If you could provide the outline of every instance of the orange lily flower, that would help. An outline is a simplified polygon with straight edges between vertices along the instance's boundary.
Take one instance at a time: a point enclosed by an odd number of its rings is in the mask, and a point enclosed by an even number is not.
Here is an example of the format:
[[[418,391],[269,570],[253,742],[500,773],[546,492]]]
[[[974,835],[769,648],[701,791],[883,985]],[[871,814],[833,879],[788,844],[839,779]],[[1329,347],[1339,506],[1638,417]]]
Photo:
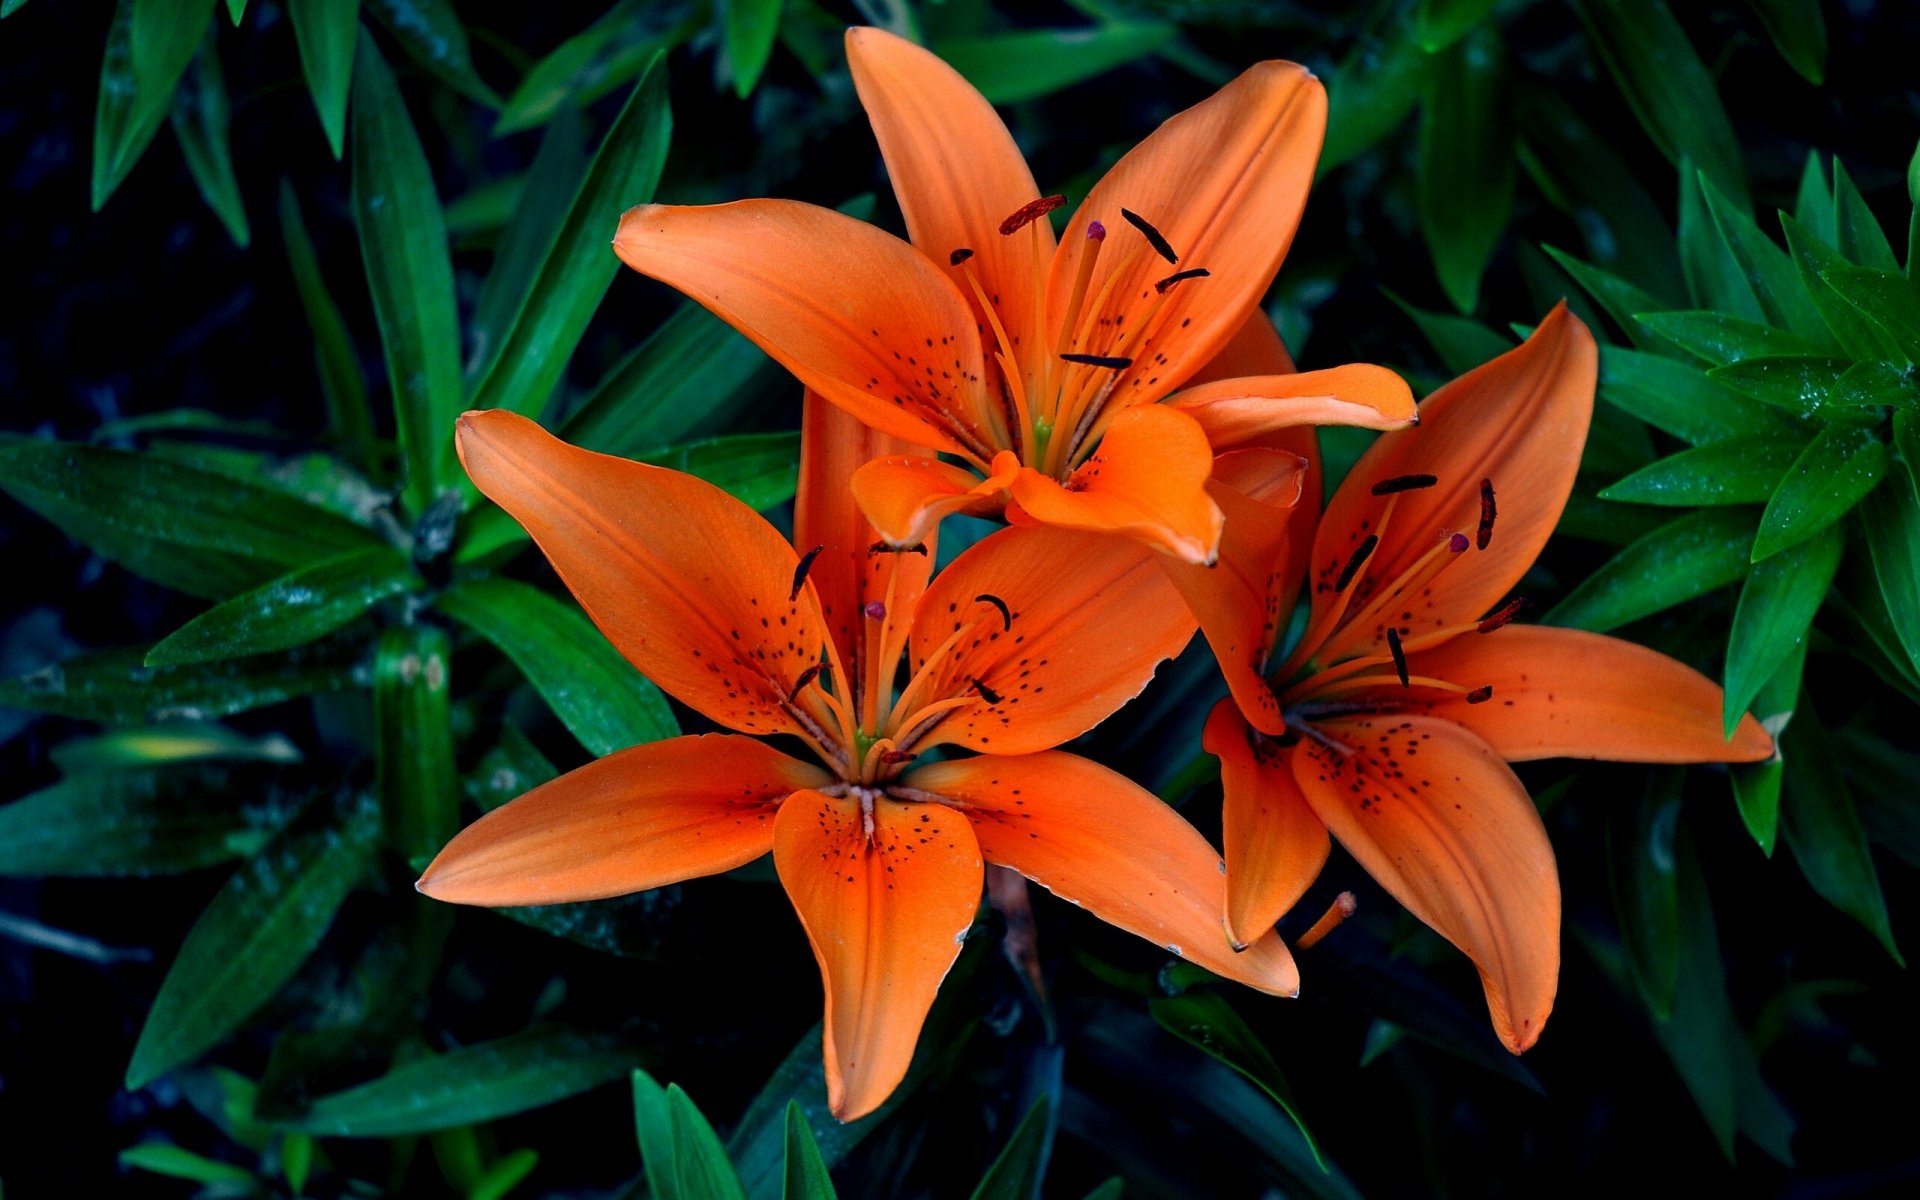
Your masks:
[[[891,546],[916,545],[948,512],[994,513],[1057,527],[1125,534],[1191,563],[1213,560],[1223,516],[1203,489],[1219,444],[1287,426],[1335,422],[1394,429],[1415,419],[1411,394],[1397,375],[1373,366],[1219,380],[1174,396],[1254,316],[1298,225],[1325,129],[1325,91],[1302,66],[1276,61],[1257,64],[1208,100],[1174,117],[1118,162],[1086,198],[1058,243],[1046,214],[1065,200],[1040,194],[1012,138],[987,100],[935,55],[878,29],[853,28],[846,37],[852,73],[894,183],[912,243],[827,209],[781,200],[750,200],[710,207],[640,206],[623,215],[614,246],[625,263],[684,292],[742,331],[817,393],[875,429],[930,448],[865,463],[850,480],[860,505]]]
[[[734,733],[681,737],[620,751],[565,775],[486,815],[445,846],[417,884],[426,895],[461,904],[527,905],[610,897],[731,869],[769,852],[819,961],[825,990],[824,1065],[832,1111],[846,1121],[874,1110],[905,1075],[923,1019],[979,907],[985,861],[1006,866],[1171,952],[1273,994],[1298,992],[1293,959],[1276,935],[1237,955],[1223,925],[1224,864],[1203,838],[1157,798],[1103,766],[1053,749],[1112,714],[1191,638],[1195,623],[1149,552],[1122,540],[1053,529],[1007,529],[983,540],[930,580],[930,553],[887,553],[846,494],[845,471],[870,455],[909,449],[811,397],[805,410],[796,551],[759,514],[693,476],[578,450],[505,411],[470,412],[459,421],[458,452],[478,488],[521,521],[609,641],[664,690]],[[798,738],[811,762],[740,734]],[[936,745],[977,752],[915,766],[914,759]]]
[[[1592,412],[1597,356],[1589,330],[1560,305],[1526,343],[1447,385],[1423,402],[1419,428],[1385,435],[1358,461],[1321,518],[1310,552],[1310,612],[1300,641],[1276,663],[1275,638],[1295,604],[1301,561],[1289,547],[1287,512],[1215,485],[1229,518],[1218,569],[1164,563],[1192,606],[1232,692],[1208,718],[1203,746],[1221,760],[1229,930],[1242,942],[1265,931],[1301,897],[1329,857],[1329,831],[1386,890],[1475,961],[1499,1039],[1516,1054],[1534,1044],[1551,1010],[1559,968],[1560,892],[1552,848],[1533,803],[1507,763],[1555,756],[1672,763],[1762,760],[1772,752],[1771,739],[1749,715],[1727,741],[1719,724],[1721,689],[1687,666],[1623,640],[1572,630],[1510,624],[1521,602],[1501,604],[1538,555],[1569,497]]]

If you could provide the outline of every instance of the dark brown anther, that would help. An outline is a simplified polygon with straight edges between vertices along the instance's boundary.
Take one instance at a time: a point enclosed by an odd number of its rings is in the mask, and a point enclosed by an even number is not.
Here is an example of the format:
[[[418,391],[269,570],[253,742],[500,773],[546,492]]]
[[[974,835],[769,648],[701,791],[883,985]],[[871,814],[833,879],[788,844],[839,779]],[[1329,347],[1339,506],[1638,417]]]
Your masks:
[[[973,256],[975,251],[970,248],[961,247],[952,251],[949,260],[951,266],[958,266],[965,262]]]
[[[806,686],[822,675],[825,669],[825,664],[816,664],[803,671],[791,690],[787,698],[788,703],[792,703]]]
[[[1478,704],[1483,703],[1490,699],[1493,693],[1492,685],[1485,685],[1467,693],[1465,700],[1469,704]]]
[[[1073,353],[1064,353],[1058,356],[1065,361],[1116,370],[1124,369],[1131,366],[1133,360],[1127,357],[1107,356]]]
[[[1432,487],[1437,483],[1437,477],[1431,474],[1411,474],[1382,480],[1373,484],[1370,490],[1372,495],[1380,496]]]
[[[1156,292],[1163,294],[1173,286],[1185,280],[1193,278],[1201,278],[1210,276],[1210,271],[1205,268],[1195,268],[1177,272],[1158,281],[1154,285]]]
[[[1529,602],[1523,597],[1516,597],[1500,609],[1477,624],[1477,631],[1482,634],[1491,633],[1513,620],[1519,613],[1529,606]]]
[[[902,547],[895,547],[884,541],[877,541],[868,547],[867,554],[872,555],[887,553],[901,554],[906,553],[915,553],[925,556],[928,552],[924,543],[919,543],[912,546]]]
[[[1155,251],[1169,263],[1177,265],[1179,257],[1167,239],[1152,225],[1142,217],[1123,207],[1120,215],[1144,235]]]
[[[793,574],[791,589],[789,598],[790,602],[796,600],[814,562],[824,549],[824,544],[814,547],[806,552],[800,560]]]
[[[1353,552],[1339,576],[1334,588],[1335,593],[1344,591],[1351,582],[1378,544],[1378,537],[1370,533]]]
[[[1496,515],[1496,509],[1494,489],[1490,479],[1484,478],[1480,484],[1480,517],[1477,532],[1477,547],[1481,550],[1485,550],[1490,542]]]
[[[1063,206],[1066,202],[1064,195],[1052,195],[1042,197],[1025,205],[1000,223],[999,232],[1003,235],[1011,235],[1035,220]]]
[[[1398,629],[1394,627],[1388,627],[1386,631],[1386,639],[1400,683],[1404,687],[1410,687],[1410,675],[1406,656]]]
[[[975,597],[976,602],[989,603],[998,609],[1003,619],[1003,631],[1010,631],[1013,618],[1009,606],[1000,598],[992,594],[983,593]]]
[[[991,705],[998,705],[1001,701],[1001,696],[982,681],[976,677],[969,676],[969,681],[982,697]]]

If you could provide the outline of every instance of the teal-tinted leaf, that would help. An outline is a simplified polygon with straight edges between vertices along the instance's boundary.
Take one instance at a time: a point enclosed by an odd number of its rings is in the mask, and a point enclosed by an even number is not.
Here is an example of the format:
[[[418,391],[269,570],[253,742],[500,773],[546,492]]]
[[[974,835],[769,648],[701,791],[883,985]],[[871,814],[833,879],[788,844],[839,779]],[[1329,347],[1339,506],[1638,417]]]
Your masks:
[[[1178,33],[1175,26],[1159,22],[1117,21],[1095,26],[1063,29],[1028,29],[986,36],[946,39],[935,44],[935,51],[995,104],[1006,104],[1047,96],[1157,51]]]
[[[1780,797],[1786,764],[1780,749],[1779,735],[1792,719],[1799,695],[1808,645],[1812,638],[1806,638],[1793,648],[1779,667],[1763,683],[1751,706],[1753,714],[1775,739],[1774,755],[1764,762],[1729,765],[1730,780],[1742,822],[1766,856],[1771,857],[1776,844]]]
[[[1686,295],[1684,278],[1674,256],[1674,229],[1628,163],[1621,159],[1594,128],[1552,87],[1530,82],[1524,86],[1516,114],[1522,138],[1521,163],[1551,203],[1574,220],[1594,261],[1614,273],[1606,278],[1645,297],[1642,287],[1659,297],[1651,302],[1623,302],[1617,306],[1595,292],[1613,316],[1680,306]],[[1594,292],[1594,285],[1583,278],[1581,285]],[[1630,336],[1640,337],[1640,331],[1628,326]],[[1639,282],[1629,285],[1621,274]]]
[[[1820,152],[1810,149],[1804,165],[1791,220],[1829,247],[1837,243],[1833,194]]]
[[[1782,57],[1807,81],[1817,86],[1823,82],[1827,51],[1827,33],[1818,0],[1749,0],[1750,5],[1758,15]]]
[[[547,1026],[468,1046],[440,1055],[412,1060],[365,1084],[317,1098],[303,1115],[280,1122],[286,1128],[329,1137],[375,1138],[411,1135],[490,1121],[548,1105],[624,1076],[640,1062],[640,1049],[622,1035]]]
[[[1676,167],[1688,160],[1707,173],[1721,190],[1744,206],[1749,202],[1739,147],[1714,80],[1662,0],[1581,0],[1578,7],[1593,45],[1651,140]]]
[[[1834,246],[1846,260],[1865,269],[1896,272],[1899,266],[1884,232],[1839,159],[1833,162],[1834,184],[1834,200],[1837,241]]]
[[[1125,1194],[1123,1178],[1116,1176],[1107,1180],[1086,1195],[1082,1200],[1121,1200]]]
[[[1728,644],[1722,724],[1728,737],[1766,682],[1795,652],[1803,652],[1810,625],[1838,568],[1845,541],[1839,526],[1830,526],[1815,536],[1754,566],[1741,593]]]
[[[460,340],[453,281],[443,215],[425,155],[395,81],[368,34],[363,32],[354,65],[352,203],[373,303],[380,328],[406,473],[405,497],[414,515],[424,511],[441,489],[459,478],[453,455],[453,424],[464,400],[459,365]],[[368,0],[377,12],[384,0]]]
[[[536,274],[554,244],[590,163],[585,142],[585,118],[577,112],[569,111],[550,123],[522,187],[518,190],[468,323],[469,373],[491,365],[508,330],[530,292]]]
[[[1920,807],[1911,803],[1911,780],[1920,777],[1920,756],[1888,745],[1880,730],[1859,722],[1837,732],[1839,760],[1844,767],[1862,824],[1872,842],[1896,854],[1909,865],[1920,866]]]
[[[99,554],[157,582],[202,596],[224,597],[271,579],[291,568],[377,542],[372,532],[264,486],[148,454],[25,438],[0,447],[0,488]]]
[[[496,137],[542,125],[566,106],[582,107],[638,77],[657,54],[672,49],[703,25],[703,16],[693,4],[655,0],[622,0],[582,32],[567,40],[532,67],[510,95],[493,131]]]
[[[1817,345],[1829,341],[1828,330],[1787,253],[1761,232],[1747,212],[1730,201],[1703,174],[1700,186],[1713,221],[1770,324],[1787,330]]]
[[[1047,1096],[1043,1094],[1034,1103],[972,1193],[972,1200],[1037,1200],[1053,1140],[1053,1123]]]
[[[1895,470],[1859,505],[1878,589],[1890,618],[1888,622],[1912,670],[1920,673],[1920,496],[1916,495],[1913,473],[1917,466],[1910,457],[1905,471]]]
[[[343,643],[327,642],[276,655],[174,668],[150,668],[143,665],[144,651],[136,648],[84,655],[66,660],[17,679],[0,682],[0,704],[87,720],[123,724],[173,720],[208,720],[277,703],[297,697],[344,689],[357,681],[359,651]]]
[[[1681,440],[1698,445],[1742,438],[1808,436],[1799,423],[1708,378],[1701,368],[1657,355],[1604,345],[1600,352],[1599,397]]]
[[[187,871],[254,854],[292,816],[295,804],[275,789],[257,790],[259,778],[209,764],[91,772],[73,776],[0,808],[0,876],[142,876]],[[229,789],[243,778],[255,787],[242,796]]]
[[[1891,358],[1898,355],[1898,346],[1878,325],[1863,316],[1823,279],[1823,271],[1849,265],[1829,243],[1794,219],[1783,215],[1781,219],[1790,253],[1810,298],[1826,325],[1845,352],[1855,359]]]
[[[1605,830],[1613,907],[1630,971],[1647,1009],[1661,1021],[1672,1017],[1679,970],[1680,929],[1674,843],[1679,818],[1683,773],[1670,768],[1652,772],[1648,789],[1631,811],[1617,811]]]
[[[782,0],[724,0],[725,50],[736,94],[743,99],[751,94],[769,59],[778,32],[783,5]]]
[[[1884,362],[1816,357],[1750,358],[1708,371],[1710,378],[1804,419],[1819,417],[1851,424],[1878,425],[1883,414],[1868,410],[1879,406],[1920,407],[1920,386],[1905,372]]]
[[[1473,318],[1425,310],[1412,305],[1390,290],[1382,288],[1383,294],[1413,321],[1438,355],[1447,370],[1456,375],[1463,374],[1512,349],[1514,344],[1511,339]]]
[[[360,0],[288,0],[288,15],[292,24],[306,81],[333,156],[337,161],[343,153],[349,87],[353,78],[353,61],[358,38]]]
[[[119,0],[106,40],[96,115],[91,192],[92,208],[98,212],[151,143],[171,107],[174,90],[210,26],[214,0]]]
[[[1878,327],[1899,350],[1901,362],[1920,363],[1920,287],[1897,272],[1842,266],[1824,270],[1820,277],[1869,322]]]
[[[1590,576],[1549,613],[1546,619],[1553,624],[1599,632],[1610,630],[1737,581],[1747,573],[1755,522],[1751,508],[1707,508],[1685,515],[1633,543]]]
[[[624,748],[675,736],[679,731],[673,713],[659,690],[622,658],[577,608],[522,582],[498,578],[458,583],[440,596],[435,606],[489,640],[512,660],[589,752],[600,757]]]
[[[1420,167],[1417,175],[1418,205],[1422,233],[1444,291],[1457,309],[1468,314],[1477,306],[1480,280],[1504,230],[1511,207],[1516,164],[1504,67],[1505,51],[1495,30],[1482,26],[1437,58],[1427,73],[1420,131]]]
[[[1392,19],[1360,36],[1329,80],[1328,130],[1317,171],[1322,176],[1376,144],[1404,122],[1420,98],[1432,59],[1420,46],[1413,26],[1404,20]]]
[[[355,803],[342,815],[338,826],[290,829],[249,860],[220,890],[188,934],[159,991],[140,1034],[126,1076],[126,1088],[135,1090],[220,1043],[286,983],[314,951],[343,901],[368,868],[373,821],[370,808]]]
[[[679,1195],[687,1200],[746,1200],[744,1190],[722,1144],[709,1123],[677,1083],[667,1087],[667,1107],[674,1148],[675,1170]]]
[[[1758,323],[1712,311],[1637,313],[1637,319],[1654,332],[1717,366],[1758,357],[1819,356],[1822,348],[1792,334]]]
[[[169,1177],[196,1182],[212,1188],[228,1189],[237,1187],[250,1191],[258,1184],[253,1172],[237,1165],[208,1158],[173,1144],[155,1141],[128,1148],[120,1153],[118,1160],[121,1167],[142,1170]]]
[[[1874,429],[1830,425],[1819,433],[1790,468],[1768,504],[1751,550],[1754,563],[1806,540],[1845,515],[1882,479],[1891,461],[1891,454]]]
[[[489,108],[500,108],[501,99],[474,71],[467,33],[449,0],[365,0],[365,6],[388,30],[416,62],[460,94]]]
[[[1161,1027],[1240,1073],[1267,1094],[1293,1121],[1323,1171],[1327,1163],[1279,1067],[1265,1045],[1227,1001],[1216,992],[1196,988],[1171,997],[1156,997],[1149,1001],[1149,1012]]]
[[[434,626],[420,624],[386,630],[379,642],[374,665],[375,718],[378,727],[377,792],[384,810],[391,844],[409,858],[436,854],[454,834],[458,824],[458,783],[454,768],[448,692],[449,646],[446,634]]]
[[[212,31],[176,88],[171,109],[171,122],[191,175],[204,201],[221,221],[235,245],[245,248],[250,242],[250,228],[234,171],[229,140],[229,105]]]
[[[1577,259],[1551,246],[1542,246],[1544,252],[1586,290],[1635,345],[1644,350],[1665,354],[1670,352],[1671,343],[1652,334],[1637,319],[1635,314],[1660,310],[1668,306],[1658,298],[1634,284]]]
[[[1715,442],[1667,457],[1630,475],[1599,493],[1606,500],[1666,506],[1694,506],[1765,503],[1799,455],[1802,446],[1795,440],[1772,437],[1757,437]]]
[[[637,1141],[650,1195],[661,1200],[693,1200],[681,1195],[676,1147],[667,1092],[643,1069],[636,1065],[630,1073]]]
[[[327,288],[292,185],[284,178],[280,185],[279,216],[289,263],[313,340],[315,364],[328,411],[330,430],[350,459],[364,469],[372,469],[375,457],[375,436],[359,362],[339,308]]]
[[[1784,731],[1785,753],[1796,765],[1786,778],[1782,819],[1783,838],[1815,891],[1874,935],[1897,963],[1905,964],[1891,931],[1886,905],[1864,831],[1843,773],[1843,766],[1827,732],[1803,696],[1799,718]]]
[[[25,5],[28,0],[0,0],[0,20],[12,15]],[[244,0],[237,0],[238,3],[244,4]],[[229,0],[231,5],[236,0]]]
[[[395,549],[373,546],[302,568],[207,610],[158,643],[145,657],[148,666],[172,666],[232,659],[290,649],[319,639],[356,619],[380,601],[421,585],[408,558]]]
[[[504,408],[527,415],[537,415],[558,383],[587,324],[621,265],[605,244],[623,209],[651,198],[664,164],[671,128],[665,68],[656,60],[639,82],[596,156],[492,363],[473,392],[473,408]]]
[[[1681,164],[1678,245],[1682,271],[1695,306],[1758,323],[1765,317],[1743,270],[1720,233],[1707,206],[1701,182],[1705,175],[1688,164]]]
[[[1490,15],[1498,0],[1421,0],[1418,10],[1416,29],[1419,46],[1428,53],[1435,54],[1447,49]]]
[[[817,1141],[797,1103],[789,1101],[785,1115],[785,1154],[781,1200],[836,1200],[837,1196]]]
[[[218,760],[242,762],[299,763],[303,757],[297,747],[282,733],[274,732],[252,737],[215,723],[182,721],[125,729],[117,729],[60,743],[49,751],[52,762],[65,774],[72,775]]]

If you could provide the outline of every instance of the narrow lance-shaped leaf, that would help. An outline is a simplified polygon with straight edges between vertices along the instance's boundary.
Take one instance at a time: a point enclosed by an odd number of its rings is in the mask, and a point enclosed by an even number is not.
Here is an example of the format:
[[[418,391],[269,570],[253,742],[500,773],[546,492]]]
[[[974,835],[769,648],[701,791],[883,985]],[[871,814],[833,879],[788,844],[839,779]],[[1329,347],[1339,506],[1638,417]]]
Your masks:
[[[1418,103],[1432,58],[1419,44],[1414,26],[1403,20],[1388,20],[1357,38],[1351,51],[1332,75],[1329,85],[1328,131],[1316,173],[1321,177],[1378,142],[1401,124]]]
[[[1469,313],[1477,306],[1480,280],[1504,230],[1511,205],[1516,166],[1510,112],[1504,75],[1504,47],[1490,26],[1472,32],[1439,57],[1429,69],[1421,122],[1418,200],[1422,231],[1443,288],[1456,308]]]
[[[1751,358],[1821,355],[1821,347],[1794,335],[1767,325],[1709,310],[1637,314],[1637,319],[1651,330],[1714,365],[1723,365]]]
[[[1791,256],[1812,302],[1835,339],[1849,356],[1858,359],[1892,358],[1899,353],[1898,346],[1879,326],[1865,317],[1826,282],[1823,272],[1849,264],[1830,244],[1831,233],[1823,235],[1811,230],[1795,219],[1783,215],[1781,221]]]
[[[1672,1017],[1680,965],[1678,901],[1674,844],[1684,775],[1678,768],[1662,768],[1653,773],[1646,792],[1631,810],[1618,811],[1607,824],[1606,844],[1613,904],[1630,973],[1649,1011],[1662,1021]]]
[[[468,358],[465,368],[470,376],[491,364],[506,333],[530,289],[536,273],[552,247],[589,165],[584,117],[571,110],[550,123],[506,221],[468,323]]]
[[[666,1090],[637,1064],[630,1073],[636,1136],[649,1193],[660,1200],[693,1200],[682,1196],[670,1107]]]
[[[1910,457],[1903,470],[1892,470],[1860,506],[1876,582],[1896,638],[1912,670],[1920,673],[1920,495],[1916,494],[1914,472],[1920,468]]]
[[[325,642],[277,655],[172,668],[146,668],[142,648],[115,650],[70,658],[20,678],[0,682],[0,704],[112,724],[182,719],[208,720],[313,694],[340,690],[355,684],[363,669],[358,648],[339,642]]]
[[[1816,86],[1823,83],[1828,47],[1827,33],[1818,0],[1749,0],[1750,5],[1760,17],[1776,48],[1797,73]]]
[[[1710,379],[1701,368],[1658,355],[1606,345],[1600,352],[1599,397],[1666,432],[1695,445],[1762,436],[1811,437],[1811,429]]]
[[[545,125],[564,107],[581,108],[638,77],[658,54],[667,52],[707,26],[707,15],[698,4],[657,3],[652,0],[621,0],[581,32],[566,40],[529,69],[508,98],[492,133],[495,138]]]
[[[1786,780],[1781,828],[1786,842],[1814,890],[1873,934],[1897,963],[1905,964],[1890,927],[1886,904],[1869,846],[1831,739],[1804,695],[1799,718],[1785,730],[1786,753],[1795,765]]]
[[[1747,573],[1755,523],[1752,508],[1707,508],[1685,515],[1633,543],[1590,576],[1549,613],[1546,619],[1553,624],[1599,632],[1610,630],[1737,581]]]
[[[338,160],[343,152],[349,88],[353,78],[353,63],[358,37],[360,0],[288,0],[288,13],[294,32],[305,78],[333,157]]]
[[[1757,562],[1807,540],[1848,513],[1886,474],[1892,455],[1874,429],[1830,424],[1809,444],[1789,470],[1767,506],[1752,548],[1752,560]]]
[[[229,140],[229,103],[216,49],[216,40],[211,31],[174,93],[170,118],[190,173],[204,201],[222,223],[235,244],[243,248],[250,243],[250,229],[233,164]]]
[[[1730,765],[1729,774],[1737,806],[1744,825],[1766,856],[1771,857],[1776,844],[1780,798],[1787,764],[1781,746],[1781,734],[1793,718],[1801,686],[1808,639],[1803,639],[1764,683],[1750,706],[1755,716],[1774,738],[1775,752],[1771,759],[1758,763]]]
[[[778,33],[783,6],[782,0],[723,0],[725,37],[724,44],[736,94],[743,99],[751,94],[768,62]]]
[[[375,464],[375,435],[361,371],[343,316],[326,285],[292,185],[283,178],[280,185],[279,216],[289,264],[313,340],[315,363],[322,393],[327,405],[330,430],[350,460],[362,469],[371,471]]]
[[[214,0],[119,0],[106,38],[96,115],[91,192],[92,210],[99,211],[150,144],[170,110],[174,90],[211,24]]]
[[[1043,1094],[1033,1104],[972,1193],[972,1200],[1036,1200],[1052,1146],[1054,1124],[1047,1097]]]
[[[1744,273],[1712,219],[1701,184],[1706,175],[1690,162],[1681,162],[1678,224],[1678,249],[1682,271],[1695,307],[1761,323],[1765,317]]]
[[[1796,546],[1755,564],[1743,588],[1729,636],[1723,710],[1724,730],[1728,738],[1770,677],[1795,653],[1803,651],[1812,621],[1838,568],[1845,541],[1839,526],[1831,526]]]
[[[1417,13],[1417,28],[1420,47],[1431,54],[1443,51],[1466,34],[1490,15],[1497,0],[1421,0]]]
[[[934,50],[994,104],[1010,104],[1047,96],[1159,50],[1178,33],[1169,23],[1142,21],[1112,21],[1086,28],[1028,29],[982,36],[944,39],[935,44]]]
[[[1267,1094],[1294,1122],[1323,1171],[1327,1162],[1303,1117],[1289,1085],[1265,1044],[1223,997],[1209,990],[1194,989],[1172,997],[1157,997],[1149,1001],[1149,1012],[1162,1028],[1240,1073]]]
[[[1869,322],[1876,326],[1897,349],[1897,360],[1908,364],[1920,363],[1920,286],[1894,271],[1838,266],[1823,271],[1821,277]]]
[[[1804,165],[1791,220],[1829,246],[1837,243],[1832,188],[1822,155],[1817,149],[1810,149]]]
[[[466,29],[449,0],[364,0],[365,6],[419,64],[464,97],[490,108],[500,108],[501,98],[475,73]]]
[[[148,666],[171,666],[238,658],[290,649],[319,639],[362,616],[378,602],[420,585],[408,557],[390,547],[371,547],[305,567],[223,603],[193,619],[157,644],[145,657]]]
[[[114,729],[89,736],[72,738],[52,748],[49,755],[55,766],[68,775],[96,774],[170,765],[224,760],[231,762],[299,763],[304,759],[300,751],[283,733],[271,732],[254,737],[210,721],[171,721],[149,725]]]
[[[721,1142],[710,1124],[680,1087],[675,1083],[667,1088],[667,1107],[674,1148],[678,1193],[686,1200],[746,1200],[745,1192]]]
[[[1709,212],[1723,242],[1745,276],[1747,282],[1768,321],[1820,346],[1830,341],[1830,335],[1786,252],[1763,234],[1744,209],[1726,197],[1703,172],[1700,185]]]
[[[256,853],[292,815],[296,804],[274,788],[257,789],[261,776],[207,764],[82,773],[0,807],[0,876],[143,876],[192,870]],[[243,780],[253,786],[243,795],[235,785]]]
[[[1883,418],[1880,406],[1920,408],[1920,387],[1908,373],[1886,362],[1803,356],[1749,358],[1708,371],[1712,379],[1797,416],[1864,426],[1878,425]]]
[[[374,666],[375,717],[378,728],[377,780],[391,844],[409,859],[438,853],[457,829],[458,783],[454,768],[448,692],[449,646],[446,634],[430,624],[389,629],[380,639]]]
[[[1633,473],[1598,493],[1605,500],[1667,506],[1695,506],[1766,503],[1798,456],[1802,445],[1793,438],[1763,436],[1714,442],[1664,458]]]
[[[1837,240],[1835,247],[1843,257],[1865,269],[1892,272],[1898,271],[1898,263],[1882,228],[1840,160],[1834,159],[1834,200]]]
[[[837,1193],[832,1183],[817,1141],[797,1103],[789,1101],[785,1115],[785,1156],[781,1200],[837,1200]]]

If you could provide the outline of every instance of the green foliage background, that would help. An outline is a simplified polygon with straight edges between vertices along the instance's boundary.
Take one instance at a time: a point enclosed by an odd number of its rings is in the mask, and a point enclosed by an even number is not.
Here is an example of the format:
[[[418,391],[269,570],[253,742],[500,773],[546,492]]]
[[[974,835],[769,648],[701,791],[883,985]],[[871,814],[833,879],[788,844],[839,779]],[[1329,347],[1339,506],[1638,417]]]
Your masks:
[[[1480,1195],[1700,1183],[1758,1194],[1864,1194],[1920,1178],[1910,1123],[1918,994],[1904,966],[1920,852],[1920,305],[1913,47],[1920,15],[1904,3],[1402,0],[1358,4],[740,0],[530,6],[423,0],[6,0],[0,7],[0,159],[13,174],[1,226],[17,308],[0,335],[0,546],[12,568],[0,645],[0,972],[0,1179],[23,1195],[113,1188],[240,1195],[950,1195],[1307,1195]],[[1154,125],[1265,56],[1306,61],[1329,84],[1333,114],[1318,189],[1269,305],[1303,366],[1380,361],[1427,388],[1498,353],[1563,295],[1603,338],[1601,404],[1561,535],[1524,587],[1547,622],[1618,631],[1726,680],[1729,723],[1747,706],[1782,734],[1779,761],[1731,771],[1546,763],[1525,770],[1552,833],[1568,896],[1560,1003],[1539,1048],[1513,1060],[1490,1037],[1470,967],[1339,857],[1282,933],[1298,934],[1342,887],[1360,893],[1360,915],[1302,959],[1307,994],[1290,1004],[1225,989],[1042,896],[1046,1001],[1025,992],[986,920],[945,986],[908,1083],[880,1115],[842,1128],[824,1114],[815,969],[766,867],[601,904],[459,914],[412,894],[417,865],[466,820],[590,756],[675,733],[689,719],[610,651],[509,521],[472,494],[451,455],[450,418],[465,407],[512,407],[584,445],[700,473],[781,521],[794,484],[798,388],[724,325],[617,266],[605,243],[626,205],[784,195],[899,224],[838,44],[849,22],[884,24],[935,47],[999,104],[1044,186],[1075,196]],[[1218,685],[1203,651],[1178,662],[1087,746],[1211,827],[1219,796],[1196,727]],[[1322,439],[1334,477],[1365,443],[1344,429]]]

